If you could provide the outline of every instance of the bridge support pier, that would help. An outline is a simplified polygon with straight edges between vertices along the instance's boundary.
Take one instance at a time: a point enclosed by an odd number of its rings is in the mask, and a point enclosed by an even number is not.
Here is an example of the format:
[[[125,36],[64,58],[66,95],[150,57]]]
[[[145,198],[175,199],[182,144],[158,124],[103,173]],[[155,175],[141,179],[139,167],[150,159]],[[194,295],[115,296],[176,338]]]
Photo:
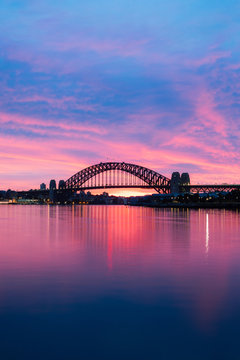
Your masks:
[[[180,173],[178,172],[173,172],[171,177],[170,190],[171,193],[179,193],[181,181],[180,177]]]
[[[178,193],[185,192],[184,188],[184,184],[185,186],[190,184],[190,177],[188,173],[182,173],[181,177],[179,172],[173,172],[172,174],[170,186],[170,192],[173,193]]]

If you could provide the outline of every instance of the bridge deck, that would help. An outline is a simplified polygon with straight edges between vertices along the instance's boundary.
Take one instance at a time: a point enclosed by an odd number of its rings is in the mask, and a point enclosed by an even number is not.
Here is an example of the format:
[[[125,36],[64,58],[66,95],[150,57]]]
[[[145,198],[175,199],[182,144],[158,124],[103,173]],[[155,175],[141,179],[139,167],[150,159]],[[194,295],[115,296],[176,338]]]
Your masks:
[[[220,192],[236,190],[240,190],[240,185],[238,184],[205,184],[201,185],[199,184],[197,185],[188,185],[181,187],[183,188],[185,192],[195,192],[193,193],[202,192],[200,193],[209,192]]]

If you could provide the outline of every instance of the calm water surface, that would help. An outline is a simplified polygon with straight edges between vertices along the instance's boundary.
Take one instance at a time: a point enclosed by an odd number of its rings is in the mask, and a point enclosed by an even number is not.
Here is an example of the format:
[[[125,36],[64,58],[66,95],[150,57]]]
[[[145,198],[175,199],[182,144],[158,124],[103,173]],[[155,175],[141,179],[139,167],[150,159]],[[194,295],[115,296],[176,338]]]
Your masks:
[[[188,360],[209,359],[240,360],[240,215],[237,211],[211,210],[179,210],[116,206],[77,206],[73,207],[47,206],[27,206],[1,205],[0,210],[0,360],[31,359],[83,360],[96,359],[127,360],[184,359]]]

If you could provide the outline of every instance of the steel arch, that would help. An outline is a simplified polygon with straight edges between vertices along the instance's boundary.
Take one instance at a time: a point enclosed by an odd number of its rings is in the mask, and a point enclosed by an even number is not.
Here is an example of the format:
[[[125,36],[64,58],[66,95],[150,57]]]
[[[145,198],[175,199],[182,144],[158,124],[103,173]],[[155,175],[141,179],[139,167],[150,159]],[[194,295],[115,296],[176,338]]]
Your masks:
[[[126,172],[131,174],[137,177],[145,182],[149,187],[154,188],[157,192],[170,193],[170,179],[156,172],[145,167],[133,164],[122,162],[106,162],[90,166],[80,171],[69,178],[65,183],[66,189],[80,190],[83,184],[90,179],[95,176],[103,172],[111,170],[118,170]]]

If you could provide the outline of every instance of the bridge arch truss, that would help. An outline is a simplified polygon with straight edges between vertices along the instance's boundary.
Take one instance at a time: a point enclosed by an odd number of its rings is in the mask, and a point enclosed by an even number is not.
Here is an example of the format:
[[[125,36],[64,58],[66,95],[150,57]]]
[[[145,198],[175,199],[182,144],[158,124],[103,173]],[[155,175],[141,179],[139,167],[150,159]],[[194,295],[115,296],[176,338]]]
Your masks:
[[[84,184],[97,175],[105,172],[114,171],[119,171],[124,172],[130,174],[139,179],[145,184],[138,186],[124,184],[119,186],[120,185],[113,184],[109,186],[102,184],[102,186],[96,186],[95,188],[113,187],[140,187],[151,188],[155,189],[158,193],[170,193],[170,179],[156,172],[145,167],[133,164],[122,162],[106,162],[90,166],[80,171],[69,178],[65,183],[65,188],[67,189],[76,191],[88,188],[89,189],[94,188],[90,186],[84,188]]]

